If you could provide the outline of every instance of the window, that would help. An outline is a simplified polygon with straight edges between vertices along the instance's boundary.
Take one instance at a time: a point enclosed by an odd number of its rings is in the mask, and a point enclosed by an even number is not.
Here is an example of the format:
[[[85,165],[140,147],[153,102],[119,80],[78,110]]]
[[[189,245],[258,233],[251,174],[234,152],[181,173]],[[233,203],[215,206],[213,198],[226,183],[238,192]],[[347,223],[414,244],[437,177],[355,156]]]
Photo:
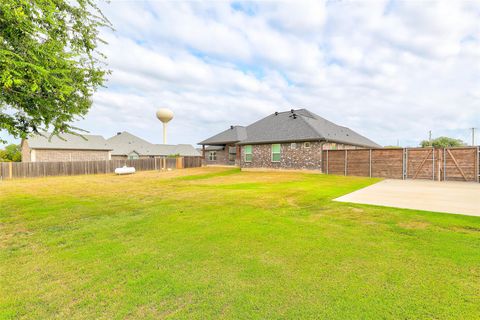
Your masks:
[[[139,155],[136,153],[131,153],[128,155],[128,159],[130,160],[134,160],[139,159]]]
[[[272,144],[272,148],[271,146],[272,152],[272,162],[280,162],[281,158],[281,145],[279,144]]]
[[[304,146],[303,144],[304,148],[308,148],[307,149],[311,147],[311,143],[309,142],[304,142]]]
[[[253,157],[252,151],[253,149],[251,145],[246,145],[244,148],[245,158],[245,162],[251,162]]]
[[[210,151],[209,154],[209,161],[215,161],[217,160],[217,156],[216,151]]]
[[[291,143],[290,148],[292,149],[296,149],[297,148],[297,144],[295,143]]]
[[[229,147],[228,150],[229,150],[228,159],[230,162],[234,162],[236,158],[236,147]]]

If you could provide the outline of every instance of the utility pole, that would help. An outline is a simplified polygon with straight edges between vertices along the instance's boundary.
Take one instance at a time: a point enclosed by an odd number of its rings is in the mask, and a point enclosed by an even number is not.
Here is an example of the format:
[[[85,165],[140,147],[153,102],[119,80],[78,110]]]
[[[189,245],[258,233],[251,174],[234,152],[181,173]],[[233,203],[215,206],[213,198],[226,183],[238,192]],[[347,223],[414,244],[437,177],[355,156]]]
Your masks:
[[[431,145],[432,139],[432,132],[430,129],[429,134],[429,141]]]
[[[471,128],[472,132],[472,146],[475,146],[475,132],[476,128],[474,127]]]

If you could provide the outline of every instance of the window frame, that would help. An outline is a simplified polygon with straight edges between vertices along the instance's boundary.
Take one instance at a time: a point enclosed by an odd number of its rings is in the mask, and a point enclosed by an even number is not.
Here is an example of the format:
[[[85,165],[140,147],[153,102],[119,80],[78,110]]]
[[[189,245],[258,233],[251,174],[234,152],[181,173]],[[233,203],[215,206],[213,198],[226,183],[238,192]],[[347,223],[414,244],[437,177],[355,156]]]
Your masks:
[[[209,151],[209,161],[217,161],[217,152],[215,151]],[[213,158],[212,156],[213,154]]]
[[[303,143],[303,147],[306,149],[310,149],[311,147],[311,142],[307,141]]]
[[[281,162],[281,144],[271,144],[271,162],[272,162],[276,163]],[[277,161],[276,159],[275,161],[274,156],[278,154],[279,158]],[[278,147],[278,152],[274,152],[274,149],[277,145]]]
[[[252,162],[253,158],[253,146],[251,145],[245,145],[244,148],[244,162],[248,162],[248,163]],[[247,155],[250,155],[250,159],[247,159]],[[247,147],[249,150],[249,152],[247,152]]]

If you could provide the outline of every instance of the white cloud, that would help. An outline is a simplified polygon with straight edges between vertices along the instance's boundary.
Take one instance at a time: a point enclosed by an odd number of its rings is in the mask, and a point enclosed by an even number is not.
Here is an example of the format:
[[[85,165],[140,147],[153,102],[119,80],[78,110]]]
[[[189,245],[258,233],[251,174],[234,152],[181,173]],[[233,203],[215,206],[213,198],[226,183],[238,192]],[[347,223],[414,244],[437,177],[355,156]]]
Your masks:
[[[244,3],[212,2],[116,1],[101,7],[117,31],[102,33],[110,45],[103,48],[113,71],[107,89],[100,90],[94,97],[94,105],[86,120],[80,122],[80,126],[108,137],[118,131],[127,130],[153,141],[160,141],[161,128],[154,116],[155,109],[163,105],[173,109],[176,115],[171,124],[170,142],[195,143],[233,124],[247,124],[271,112],[299,106],[308,108],[322,116],[358,131],[383,144],[393,144],[399,139],[402,144],[416,145],[431,129],[435,135],[449,134],[469,141],[468,127],[480,127],[480,6],[476,2],[450,1],[363,1],[299,1]]]

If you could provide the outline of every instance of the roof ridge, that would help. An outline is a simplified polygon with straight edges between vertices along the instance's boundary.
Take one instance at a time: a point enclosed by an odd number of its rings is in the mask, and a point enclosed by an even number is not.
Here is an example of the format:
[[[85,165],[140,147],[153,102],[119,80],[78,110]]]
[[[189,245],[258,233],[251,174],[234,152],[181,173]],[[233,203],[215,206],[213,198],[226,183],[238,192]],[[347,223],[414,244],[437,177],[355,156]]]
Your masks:
[[[318,134],[320,139],[325,138],[323,134],[323,133],[320,132],[313,127],[309,122],[304,119],[304,116],[300,116],[300,117],[305,124],[314,132]]]

